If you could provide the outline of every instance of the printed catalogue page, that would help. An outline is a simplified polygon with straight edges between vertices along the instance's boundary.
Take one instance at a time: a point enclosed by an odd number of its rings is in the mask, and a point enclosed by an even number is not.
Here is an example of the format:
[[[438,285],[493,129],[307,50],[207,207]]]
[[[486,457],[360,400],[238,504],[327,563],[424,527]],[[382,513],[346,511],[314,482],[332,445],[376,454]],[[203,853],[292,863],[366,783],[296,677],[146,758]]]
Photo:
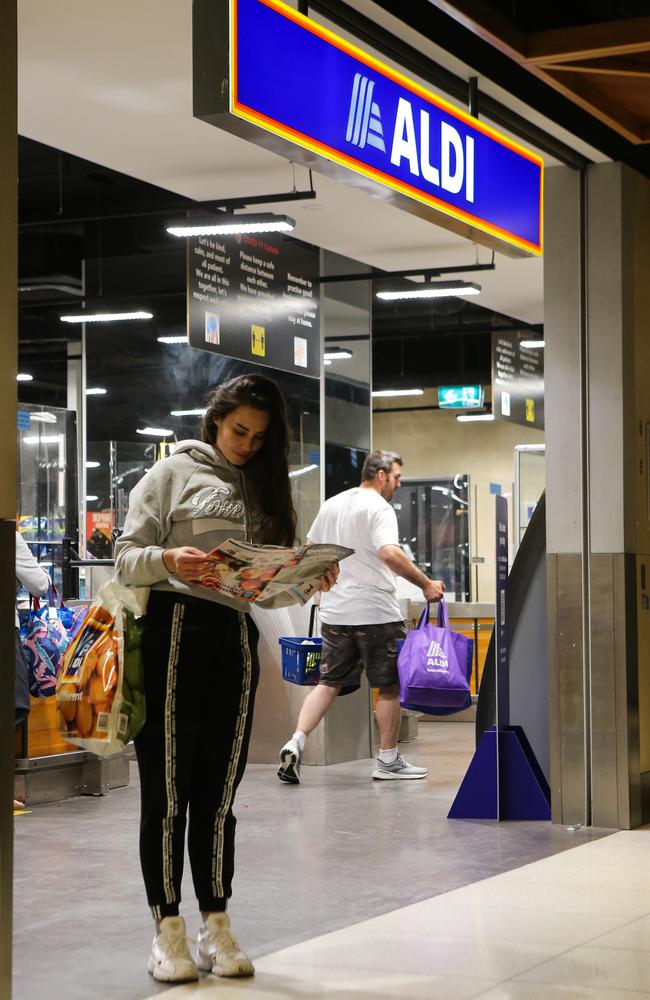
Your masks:
[[[318,544],[295,547],[266,546],[229,539],[207,554],[212,563],[210,569],[195,582],[210,589],[219,590],[229,597],[251,602],[266,601],[281,593],[287,593],[303,604],[318,590],[319,581],[334,560],[341,560],[354,553],[353,549],[333,544]]]

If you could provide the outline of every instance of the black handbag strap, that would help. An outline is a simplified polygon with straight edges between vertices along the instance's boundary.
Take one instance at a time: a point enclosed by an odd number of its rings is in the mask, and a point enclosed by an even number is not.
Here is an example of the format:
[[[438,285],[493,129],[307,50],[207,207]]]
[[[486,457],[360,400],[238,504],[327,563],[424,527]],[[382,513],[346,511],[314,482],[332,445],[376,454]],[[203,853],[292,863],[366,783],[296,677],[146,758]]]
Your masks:
[[[311,607],[308,633],[308,637],[313,637],[314,630],[315,618],[317,610],[317,606],[314,602]]]

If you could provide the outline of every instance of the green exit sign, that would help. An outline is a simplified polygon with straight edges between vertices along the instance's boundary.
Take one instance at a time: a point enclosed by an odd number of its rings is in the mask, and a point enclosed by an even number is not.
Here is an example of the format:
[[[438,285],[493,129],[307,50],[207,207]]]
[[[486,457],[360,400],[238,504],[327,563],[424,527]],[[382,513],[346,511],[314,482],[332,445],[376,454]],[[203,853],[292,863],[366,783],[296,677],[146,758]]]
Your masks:
[[[483,387],[479,385],[467,385],[463,386],[440,386],[438,392],[439,408],[464,409],[479,408],[483,406],[484,398]]]

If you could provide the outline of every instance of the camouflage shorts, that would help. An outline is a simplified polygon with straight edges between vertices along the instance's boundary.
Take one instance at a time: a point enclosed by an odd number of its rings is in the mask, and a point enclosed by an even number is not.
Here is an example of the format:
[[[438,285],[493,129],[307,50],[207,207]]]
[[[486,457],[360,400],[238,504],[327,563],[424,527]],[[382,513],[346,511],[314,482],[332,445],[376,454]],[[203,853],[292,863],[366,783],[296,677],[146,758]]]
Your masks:
[[[406,625],[402,620],[388,623],[361,625],[330,625],[323,623],[321,628],[323,643],[320,669],[321,683],[330,686],[340,686],[352,689],[358,687],[364,668],[371,687],[387,687],[397,683],[397,643],[406,636]]]

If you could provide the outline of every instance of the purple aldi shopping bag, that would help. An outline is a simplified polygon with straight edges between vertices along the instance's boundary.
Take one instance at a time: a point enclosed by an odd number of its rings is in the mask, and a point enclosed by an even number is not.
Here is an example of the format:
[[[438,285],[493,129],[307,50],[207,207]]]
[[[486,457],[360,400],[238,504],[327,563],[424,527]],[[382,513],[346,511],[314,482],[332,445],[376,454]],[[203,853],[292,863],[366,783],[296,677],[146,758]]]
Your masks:
[[[426,711],[430,708],[464,708],[468,703],[473,641],[462,635],[454,632],[449,628],[447,609],[442,599],[438,607],[438,626],[429,623],[429,604],[424,610],[417,627],[407,634],[397,660],[400,686],[400,703],[410,709]]]

